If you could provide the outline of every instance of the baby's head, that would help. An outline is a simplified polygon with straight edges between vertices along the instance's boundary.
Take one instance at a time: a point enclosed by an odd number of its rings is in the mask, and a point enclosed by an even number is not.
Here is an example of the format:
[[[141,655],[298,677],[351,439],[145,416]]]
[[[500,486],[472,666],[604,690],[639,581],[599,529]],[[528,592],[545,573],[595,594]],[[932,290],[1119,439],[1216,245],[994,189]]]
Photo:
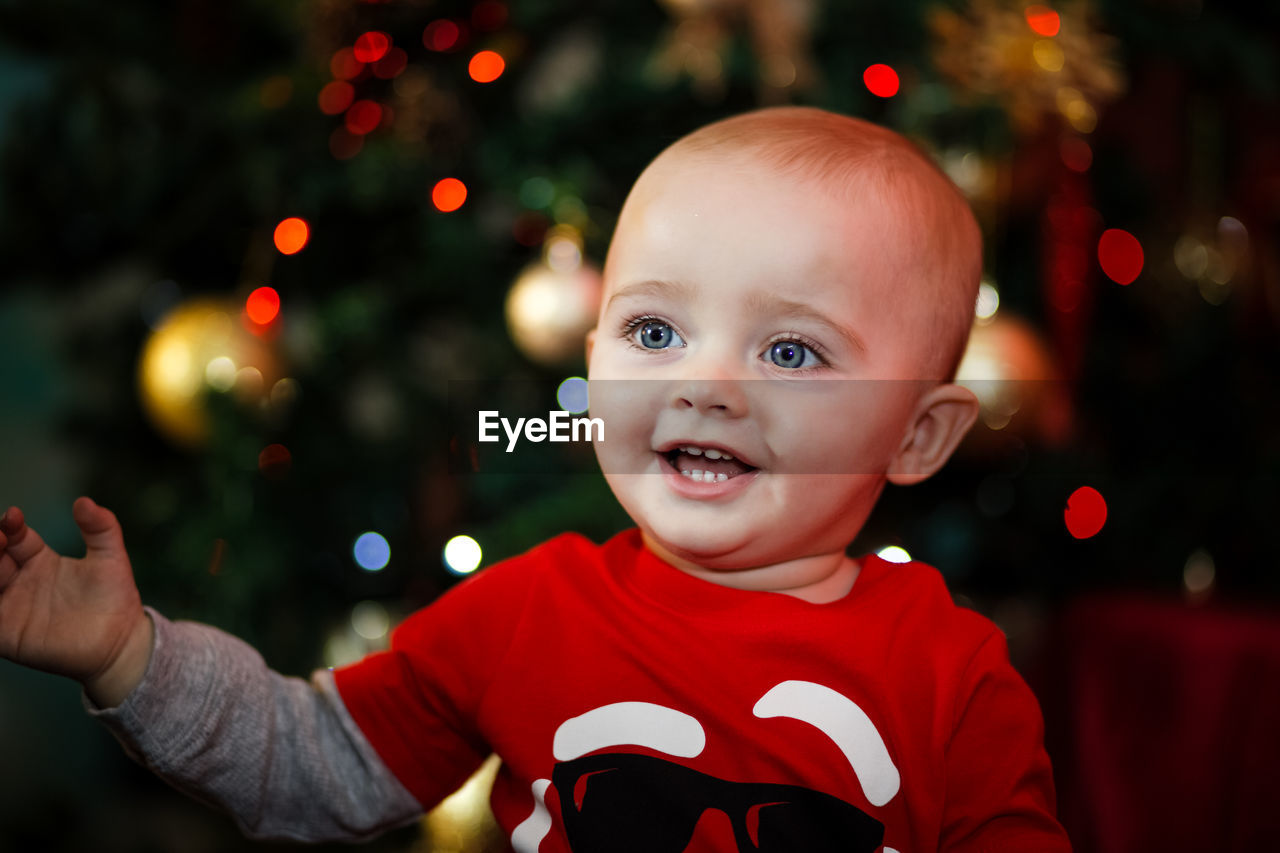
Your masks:
[[[855,537],[886,481],[909,483],[924,479],[944,463],[977,414],[973,395],[950,382],[967,340],[981,269],[981,236],[968,206],[954,185],[914,146],[886,128],[816,109],[785,106],[739,115],[702,128],[671,145],[639,177],[624,206],[605,263],[603,309],[588,344],[592,413],[605,421],[608,439],[596,448],[614,493],[661,555],[709,568],[740,569],[841,550]]]

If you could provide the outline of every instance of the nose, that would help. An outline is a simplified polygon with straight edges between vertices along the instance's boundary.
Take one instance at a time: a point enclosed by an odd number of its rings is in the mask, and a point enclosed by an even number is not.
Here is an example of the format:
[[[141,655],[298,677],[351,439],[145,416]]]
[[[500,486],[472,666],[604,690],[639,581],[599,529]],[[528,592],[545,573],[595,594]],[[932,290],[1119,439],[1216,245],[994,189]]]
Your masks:
[[[715,809],[709,809],[701,815],[684,853],[721,853],[721,851],[733,851],[738,849],[732,824],[729,817],[723,812]]]
[[[688,379],[677,381],[672,389],[672,405],[679,409],[695,409],[703,414],[733,418],[743,417],[748,409],[746,393],[739,380],[719,379]]]

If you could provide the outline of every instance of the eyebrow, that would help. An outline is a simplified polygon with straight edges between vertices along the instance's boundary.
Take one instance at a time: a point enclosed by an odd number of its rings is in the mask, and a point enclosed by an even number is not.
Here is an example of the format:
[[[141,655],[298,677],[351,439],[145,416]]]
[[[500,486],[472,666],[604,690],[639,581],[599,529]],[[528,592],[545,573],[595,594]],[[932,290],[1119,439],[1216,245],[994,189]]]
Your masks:
[[[652,297],[681,298],[690,296],[692,291],[690,286],[682,282],[663,280],[644,280],[625,285],[614,292],[606,306],[606,312],[614,301],[623,298]]]
[[[745,302],[750,309],[766,315],[806,320],[822,326],[842,339],[853,349],[864,356],[867,352],[867,347],[862,339],[854,330],[833,321],[807,304],[785,299],[768,293],[754,292],[746,297]]]

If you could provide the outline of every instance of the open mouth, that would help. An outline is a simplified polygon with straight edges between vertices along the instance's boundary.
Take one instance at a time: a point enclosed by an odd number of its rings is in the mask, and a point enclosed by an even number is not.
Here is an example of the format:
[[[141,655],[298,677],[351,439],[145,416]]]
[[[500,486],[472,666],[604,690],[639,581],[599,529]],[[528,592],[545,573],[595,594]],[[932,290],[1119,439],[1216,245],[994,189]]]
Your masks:
[[[661,453],[668,463],[683,476],[693,481],[706,483],[723,482],[759,469],[736,458],[728,452],[718,448],[695,445],[682,445]]]

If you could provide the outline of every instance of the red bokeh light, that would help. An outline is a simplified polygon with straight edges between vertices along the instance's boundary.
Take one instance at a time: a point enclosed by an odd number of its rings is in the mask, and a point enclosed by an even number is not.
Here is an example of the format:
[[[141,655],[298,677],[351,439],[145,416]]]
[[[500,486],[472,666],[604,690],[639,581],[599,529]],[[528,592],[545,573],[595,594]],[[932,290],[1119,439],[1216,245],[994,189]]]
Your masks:
[[[377,128],[382,121],[383,113],[382,107],[376,102],[369,100],[361,100],[356,102],[347,110],[344,122],[348,131],[355,135],[363,135],[371,132]]]
[[[347,111],[354,99],[355,90],[351,83],[344,80],[335,80],[327,84],[320,92],[318,96],[318,103],[322,112],[328,115],[337,115]]]
[[[473,80],[480,83],[488,83],[498,79],[502,74],[505,68],[505,62],[499,53],[485,49],[475,54],[470,61],[468,71]]]
[[[246,298],[245,312],[251,321],[259,325],[265,325],[271,322],[278,316],[280,307],[280,299],[277,291],[267,285],[256,289]]]
[[[1126,285],[1134,281],[1142,271],[1144,260],[1144,254],[1138,239],[1128,232],[1120,229],[1108,229],[1102,234],[1098,244],[1098,257],[1100,265],[1106,275],[1118,284]]]
[[[391,79],[396,77],[404,71],[407,65],[408,55],[403,49],[396,47],[388,51],[386,55],[373,65],[373,74],[380,79]]]
[[[277,443],[269,445],[260,452],[258,459],[258,466],[261,473],[268,476],[277,477],[281,476],[288,472],[292,461],[291,454],[285,446]]]
[[[482,0],[472,9],[471,20],[472,25],[477,31],[488,32],[500,29],[506,23],[508,16],[508,10],[506,4],[493,0]]]
[[[887,98],[894,96],[899,90],[899,76],[890,66],[883,64],[873,64],[864,71],[863,78],[865,84],[870,92],[878,97]]]
[[[1064,515],[1064,520],[1069,532],[1074,538],[1081,539],[1090,538],[1099,532],[1104,525],[1107,515],[1107,506],[1104,498],[1097,490],[1087,486],[1082,486],[1074,491],[1068,499]]]
[[[386,33],[378,31],[371,31],[363,34],[356,39],[353,50],[355,58],[359,61],[365,63],[373,63],[383,58],[391,47],[391,39]]]
[[[467,190],[462,181],[454,178],[445,178],[436,183],[432,191],[432,201],[435,207],[442,212],[452,212],[461,207],[467,197]]]
[[[309,227],[306,221],[297,217],[291,217],[283,220],[276,226],[273,237],[275,246],[282,254],[289,255],[296,254],[304,248],[309,240]]]
[[[458,46],[461,40],[462,32],[456,23],[447,19],[439,19],[428,24],[423,33],[423,45],[431,50],[441,52],[450,50]]]
[[[1046,37],[1051,37],[1057,35],[1060,29],[1060,19],[1058,13],[1043,5],[1029,5],[1024,11],[1026,20],[1030,28],[1039,35]]]
[[[1088,143],[1081,139],[1072,137],[1064,140],[1060,147],[1060,154],[1065,165],[1074,172],[1081,173],[1087,172],[1092,163],[1092,151]]]
[[[365,67],[364,63],[356,58],[354,52],[351,48],[343,48],[335,52],[330,62],[330,71],[335,78],[341,80],[348,80],[353,79],[359,75]]]

